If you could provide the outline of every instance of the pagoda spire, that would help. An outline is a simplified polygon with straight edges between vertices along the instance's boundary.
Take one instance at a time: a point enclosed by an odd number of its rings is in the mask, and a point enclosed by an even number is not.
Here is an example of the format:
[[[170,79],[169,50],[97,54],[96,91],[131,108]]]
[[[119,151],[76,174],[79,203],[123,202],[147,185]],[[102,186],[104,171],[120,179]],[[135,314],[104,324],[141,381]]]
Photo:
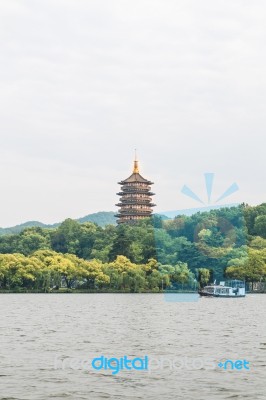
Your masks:
[[[137,157],[137,152],[135,148],[135,157],[134,164],[133,173],[139,173],[139,169]]]

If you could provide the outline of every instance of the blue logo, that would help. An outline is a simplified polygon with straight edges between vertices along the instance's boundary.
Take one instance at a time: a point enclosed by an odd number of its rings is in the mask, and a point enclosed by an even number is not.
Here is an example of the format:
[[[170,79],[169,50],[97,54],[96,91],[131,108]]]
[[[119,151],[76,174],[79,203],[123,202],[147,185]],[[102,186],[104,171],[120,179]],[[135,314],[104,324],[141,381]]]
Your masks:
[[[208,200],[208,204],[210,204],[212,194],[214,177],[214,173],[205,173],[204,175],[205,179],[205,183]],[[215,204],[226,198],[234,193],[239,190],[238,186],[235,182],[229,186],[219,197],[219,198],[215,200]],[[188,187],[185,184],[181,190],[182,193],[196,201],[202,204],[204,204],[203,200]]]
[[[148,370],[148,355],[143,358],[141,358],[137,357],[133,359],[128,359],[128,357],[126,356],[119,358],[109,358],[102,356],[97,358],[97,357],[93,359],[91,364],[93,369],[98,370],[104,369],[105,370],[109,369],[112,370],[112,374],[114,375],[118,373],[122,370],[137,370],[139,371],[144,370]]]
[[[251,364],[246,360],[239,360],[233,361],[229,359],[224,362],[219,362],[218,365],[219,368],[223,368],[225,370],[229,369],[232,370],[236,369],[237,370],[244,370],[242,369],[250,370],[249,366],[247,365]]]

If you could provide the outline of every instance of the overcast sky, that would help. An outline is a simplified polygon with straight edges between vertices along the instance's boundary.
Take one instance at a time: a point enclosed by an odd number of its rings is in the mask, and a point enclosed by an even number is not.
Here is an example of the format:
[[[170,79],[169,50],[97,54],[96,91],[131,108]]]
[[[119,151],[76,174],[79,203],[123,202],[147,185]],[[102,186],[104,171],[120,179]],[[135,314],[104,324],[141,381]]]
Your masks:
[[[154,182],[156,211],[198,207],[197,203],[180,192],[184,183],[206,201],[203,173],[215,172],[214,194],[216,198],[235,181],[240,190],[225,201],[258,204],[265,201],[266,103],[266,0],[214,0],[0,0],[0,130],[0,175],[1,193],[0,226],[9,226],[29,220],[38,220],[48,223],[60,221],[68,217],[76,218],[93,212],[115,210],[119,180],[126,178],[131,172],[135,146],[138,150],[141,173]]]

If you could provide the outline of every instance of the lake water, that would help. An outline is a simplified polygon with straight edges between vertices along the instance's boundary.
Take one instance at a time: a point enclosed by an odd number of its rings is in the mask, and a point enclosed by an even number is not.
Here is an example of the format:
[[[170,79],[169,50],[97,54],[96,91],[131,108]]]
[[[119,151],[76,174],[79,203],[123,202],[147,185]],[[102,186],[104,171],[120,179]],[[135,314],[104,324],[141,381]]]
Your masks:
[[[266,399],[266,295],[249,295],[245,298],[227,299],[203,298],[196,302],[167,302],[162,294],[0,294],[1,315],[0,326],[0,400],[95,399],[241,399]],[[93,358],[101,356],[118,358],[126,355],[130,358],[149,356],[149,371],[123,370],[114,376],[110,370],[94,370],[90,363]],[[219,367],[218,363],[227,360],[248,360],[250,369],[231,369],[230,364],[227,369]]]

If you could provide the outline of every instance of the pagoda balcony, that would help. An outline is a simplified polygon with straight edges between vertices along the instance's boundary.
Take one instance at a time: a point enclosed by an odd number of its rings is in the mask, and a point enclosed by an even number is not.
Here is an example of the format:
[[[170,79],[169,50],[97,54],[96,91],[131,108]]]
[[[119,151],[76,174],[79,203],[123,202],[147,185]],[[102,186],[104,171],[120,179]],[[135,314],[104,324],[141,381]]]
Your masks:
[[[135,194],[124,194],[121,199],[121,200],[125,201],[129,200],[128,201],[140,200],[145,201],[152,201],[152,197],[146,194],[139,194],[133,193]]]
[[[143,191],[138,190],[124,191],[124,190],[115,194],[117,194],[117,195],[121,196],[133,194],[135,195],[136,194],[144,194],[148,196],[152,196],[155,194],[152,192],[150,192],[146,190],[141,190]]]
[[[124,216],[131,215],[135,216],[133,215],[148,215],[152,214],[152,210],[125,210],[127,211],[123,210],[119,210],[118,212],[120,217]]]
[[[119,203],[117,203],[116,206],[119,207],[124,210],[127,209],[125,210],[137,209],[133,207],[131,208],[126,207],[125,204]],[[146,209],[149,209],[156,206],[156,205],[152,203],[150,204],[146,204],[144,205],[148,208]],[[145,210],[145,208],[141,209],[142,208],[138,209],[136,210]]]
[[[130,206],[133,205],[131,206],[138,205],[148,206],[153,202],[149,201],[123,201],[123,199],[120,199],[119,202],[122,206],[128,206],[126,205]]]
[[[150,193],[150,189],[141,189],[135,188],[130,190],[126,190],[122,188],[121,187],[121,192],[125,194],[129,194],[136,193],[143,194]]]
[[[121,188],[126,191],[129,191],[137,189],[140,190],[151,190],[151,186],[140,186],[136,185],[132,186],[128,186],[122,185]]]
[[[128,205],[126,204],[132,205],[130,204],[149,205],[151,202],[151,200],[141,199],[126,199],[122,198],[119,201],[124,205]]]

